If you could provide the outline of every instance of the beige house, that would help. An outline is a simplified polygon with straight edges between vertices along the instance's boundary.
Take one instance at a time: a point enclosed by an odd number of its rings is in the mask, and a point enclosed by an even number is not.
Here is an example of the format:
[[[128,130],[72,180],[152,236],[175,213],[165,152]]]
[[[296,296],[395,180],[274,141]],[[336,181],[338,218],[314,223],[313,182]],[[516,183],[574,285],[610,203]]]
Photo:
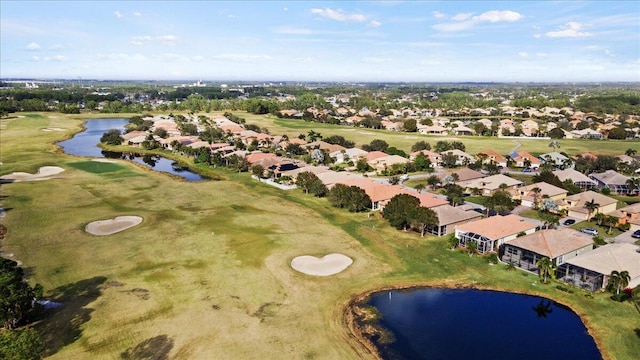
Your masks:
[[[637,251],[638,246],[627,243],[617,243],[603,246],[589,252],[585,254],[568,260],[557,269],[556,273],[556,277],[560,280],[591,291],[595,291],[603,288],[607,285],[609,276],[612,271],[627,271],[630,276],[628,287],[633,288],[640,285],[640,252]]]
[[[578,231],[568,228],[564,228],[559,230],[552,229],[542,230],[531,234],[516,238],[505,243],[504,250],[501,261],[513,264],[518,267],[530,271],[538,271],[536,264],[542,257],[548,257],[556,267],[570,259],[592,250],[593,248],[593,241],[591,237]]]
[[[524,183],[521,181],[502,174],[496,174],[488,177],[466,181],[458,181],[456,184],[464,188],[466,193],[474,193],[476,188],[482,196],[491,196],[495,191],[499,190],[501,185],[505,183],[507,191],[512,191],[522,186]]]
[[[587,220],[597,213],[607,214],[616,211],[617,200],[595,192],[593,191],[586,191],[581,193],[569,196],[561,200],[561,209],[566,209],[568,212],[568,216],[574,218],[582,220]],[[592,202],[598,205],[597,209],[590,213],[586,204]]]
[[[521,200],[521,205],[529,207],[533,207],[544,199],[549,198],[555,201],[564,199],[567,195],[568,191],[545,182],[540,182],[525,186],[512,190],[512,198]]]
[[[428,227],[425,231],[437,236],[443,236],[454,232],[456,227],[457,226],[478,220],[483,216],[479,213],[470,209],[465,210],[461,207],[454,207],[448,204],[430,208],[436,213],[438,219],[438,223],[436,226]]]
[[[500,246],[504,245],[507,241],[515,239],[521,233],[530,234],[536,231],[537,225],[522,218],[516,215],[511,214],[504,216],[498,215],[480,220],[457,226],[455,230],[455,237],[459,240],[458,243],[460,247],[467,247],[467,243],[471,241],[476,243],[478,252],[484,254],[498,251]]]

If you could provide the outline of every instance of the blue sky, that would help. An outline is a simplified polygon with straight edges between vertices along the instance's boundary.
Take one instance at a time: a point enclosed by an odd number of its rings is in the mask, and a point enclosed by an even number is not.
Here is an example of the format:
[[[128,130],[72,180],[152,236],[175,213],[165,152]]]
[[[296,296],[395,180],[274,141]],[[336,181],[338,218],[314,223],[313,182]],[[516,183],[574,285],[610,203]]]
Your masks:
[[[488,81],[504,82],[521,81],[547,82],[614,81],[640,81],[640,1],[432,1],[428,2],[398,1],[317,2],[311,1],[179,1],[24,1],[2,0],[0,4],[0,77],[128,79],[155,80],[182,79],[186,80],[401,81],[407,82]]]

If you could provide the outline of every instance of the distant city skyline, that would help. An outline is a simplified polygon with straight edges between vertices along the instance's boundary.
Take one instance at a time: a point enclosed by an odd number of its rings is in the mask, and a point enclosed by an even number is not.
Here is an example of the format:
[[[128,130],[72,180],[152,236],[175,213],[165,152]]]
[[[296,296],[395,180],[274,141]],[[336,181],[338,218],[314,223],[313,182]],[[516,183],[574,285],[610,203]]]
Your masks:
[[[464,1],[417,2],[409,1],[355,1],[343,2],[261,1],[257,2],[189,1],[0,1],[0,78],[13,78],[127,80],[288,81],[353,82],[640,82],[640,1],[498,1],[494,2]]]

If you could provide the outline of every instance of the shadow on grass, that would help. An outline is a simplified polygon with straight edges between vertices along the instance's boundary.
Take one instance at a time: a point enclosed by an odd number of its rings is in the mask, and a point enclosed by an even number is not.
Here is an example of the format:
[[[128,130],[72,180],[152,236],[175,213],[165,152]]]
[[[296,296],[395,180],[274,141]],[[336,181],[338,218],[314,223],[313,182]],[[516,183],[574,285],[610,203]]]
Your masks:
[[[96,300],[101,294],[101,285],[106,281],[106,277],[95,277],[60,287],[52,291],[51,295],[47,299],[63,304],[59,308],[51,309],[44,313],[44,319],[38,323],[35,327],[46,347],[45,357],[56,353],[63,347],[79,339],[82,334],[81,326],[90,320],[92,309],[86,308],[86,306]]]
[[[640,338],[640,328],[636,328],[635,330],[634,328],[634,331],[637,337]]]
[[[173,340],[166,335],[160,335],[143,341],[134,347],[128,349],[120,355],[121,359],[130,360],[161,360],[168,359],[168,355],[173,347]]]

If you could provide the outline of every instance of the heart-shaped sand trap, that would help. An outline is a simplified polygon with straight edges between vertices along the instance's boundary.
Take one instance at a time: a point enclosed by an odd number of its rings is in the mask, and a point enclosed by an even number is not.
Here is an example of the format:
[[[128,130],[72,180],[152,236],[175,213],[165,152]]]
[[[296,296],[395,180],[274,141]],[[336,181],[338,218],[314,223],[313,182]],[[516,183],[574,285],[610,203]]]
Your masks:
[[[139,224],[143,221],[143,218],[138,216],[119,216],[112,219],[96,221],[90,223],[85,227],[85,231],[91,234],[100,236],[109,235],[122,231],[135,226]]]
[[[321,258],[307,255],[295,257],[291,262],[291,268],[308,275],[321,276],[328,276],[340,273],[353,263],[352,259],[342,254],[334,253],[333,254],[329,254]]]
[[[16,172],[0,177],[0,182],[12,182],[29,181],[48,180],[52,178],[56,175],[64,171],[64,169],[60,167],[54,166],[44,166],[39,168],[38,172],[36,174],[32,174],[24,172]]]

